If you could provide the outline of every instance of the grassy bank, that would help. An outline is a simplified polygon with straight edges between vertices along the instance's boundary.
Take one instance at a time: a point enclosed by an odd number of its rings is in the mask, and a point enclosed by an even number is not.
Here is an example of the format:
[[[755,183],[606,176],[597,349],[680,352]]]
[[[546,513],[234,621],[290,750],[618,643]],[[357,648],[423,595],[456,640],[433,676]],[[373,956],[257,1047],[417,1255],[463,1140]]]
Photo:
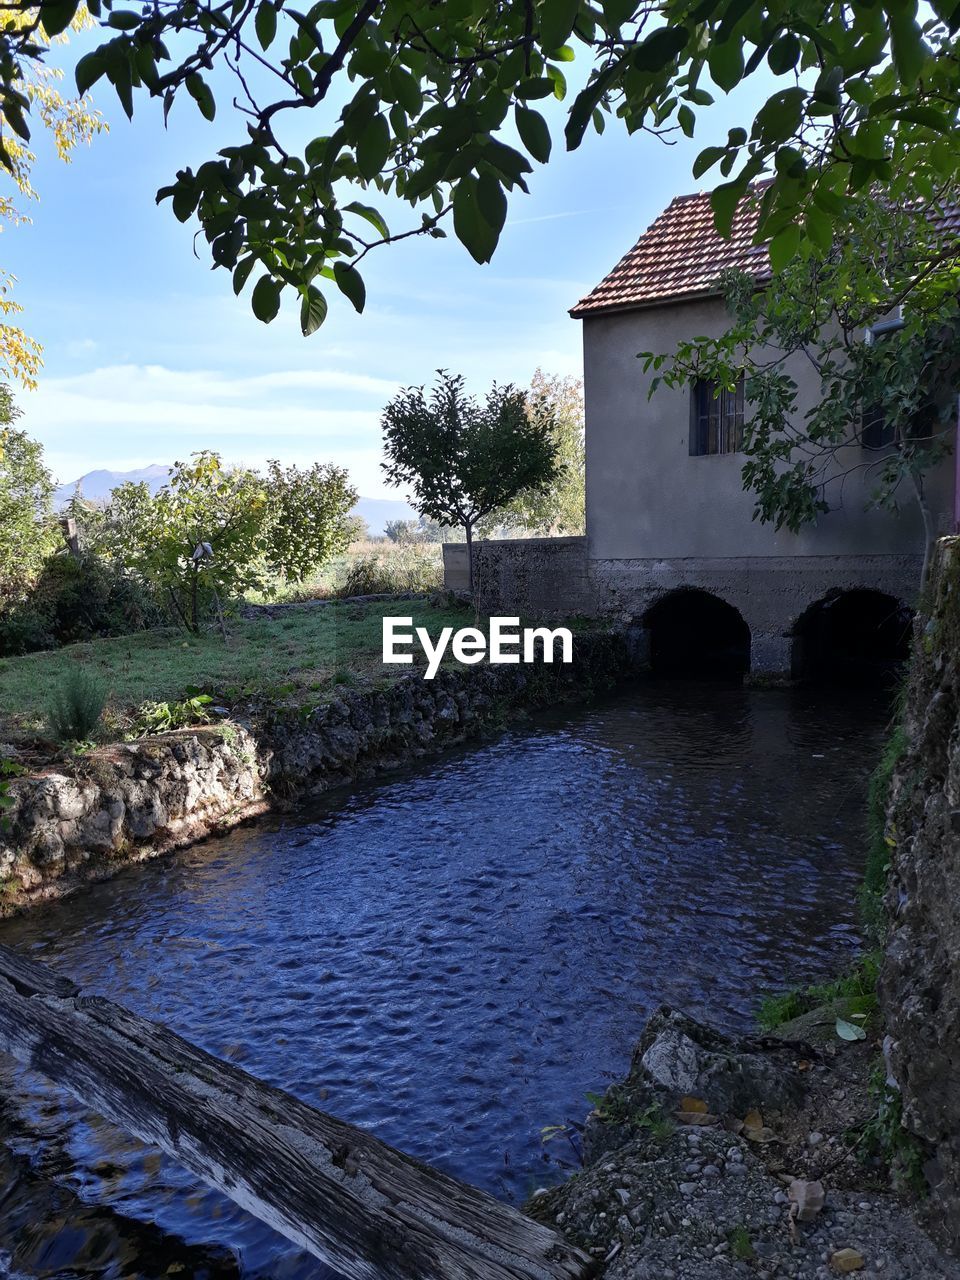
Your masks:
[[[280,702],[309,696],[314,700],[344,684],[370,684],[408,674],[410,666],[382,666],[381,657],[383,615],[413,616],[415,626],[426,626],[434,637],[443,626],[463,627],[473,622],[473,613],[464,607],[435,607],[422,600],[359,604],[346,601],[284,611],[272,618],[265,615],[231,621],[226,642],[216,630],[194,638],[178,629],[168,628],[88,642],[0,661],[0,725],[4,732],[40,732],[51,693],[77,663],[100,675],[109,690],[109,714],[119,722],[144,702],[181,699],[191,687],[228,702],[261,695]]]

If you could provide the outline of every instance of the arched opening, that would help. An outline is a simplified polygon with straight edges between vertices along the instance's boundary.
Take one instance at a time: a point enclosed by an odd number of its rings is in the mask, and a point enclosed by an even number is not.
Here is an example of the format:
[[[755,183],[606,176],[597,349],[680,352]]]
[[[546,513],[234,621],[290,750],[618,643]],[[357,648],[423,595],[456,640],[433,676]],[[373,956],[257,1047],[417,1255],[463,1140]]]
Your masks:
[[[658,675],[715,678],[741,678],[749,671],[751,639],[749,628],[737,609],[704,590],[684,588],[669,593],[649,609],[642,619],[649,641],[649,660],[652,671]]]
[[[909,653],[912,611],[895,597],[875,590],[857,589],[834,592],[808,608],[795,625],[792,664],[794,679],[851,684],[885,683],[895,679]]]

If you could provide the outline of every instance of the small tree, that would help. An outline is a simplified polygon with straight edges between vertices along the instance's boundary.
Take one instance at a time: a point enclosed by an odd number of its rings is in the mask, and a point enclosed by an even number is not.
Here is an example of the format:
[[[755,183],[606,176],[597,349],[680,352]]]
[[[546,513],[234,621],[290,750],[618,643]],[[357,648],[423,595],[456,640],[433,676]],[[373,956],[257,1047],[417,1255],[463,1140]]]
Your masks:
[[[533,534],[552,535],[580,535],[585,530],[585,442],[583,384],[580,378],[549,375],[537,368],[527,394],[527,410],[532,417],[546,416],[554,423],[558,459],[562,464],[553,483],[542,490],[526,490],[492,517],[498,524]]]
[[[522,493],[542,491],[554,483],[559,472],[555,424],[550,415],[528,415],[525,394],[511,385],[500,387],[494,384],[482,403],[464,394],[464,377],[441,371],[428,401],[422,386],[403,389],[385,408],[382,419],[387,460],[382,466],[391,482],[413,486],[412,503],[422,515],[443,524],[463,527],[467,541],[470,592],[474,589],[473,532],[478,522]]]
[[[211,603],[252,590],[269,592],[273,577],[298,582],[332,555],[347,548],[349,539],[348,512],[357,500],[343,469],[317,464],[305,471],[270,462],[266,476],[249,469],[226,470],[216,452],[204,451],[193,455],[190,463],[175,463],[167,485],[151,496],[145,483],[118,486],[97,527],[95,548],[121,561],[149,581],[187,630],[198,632]]]

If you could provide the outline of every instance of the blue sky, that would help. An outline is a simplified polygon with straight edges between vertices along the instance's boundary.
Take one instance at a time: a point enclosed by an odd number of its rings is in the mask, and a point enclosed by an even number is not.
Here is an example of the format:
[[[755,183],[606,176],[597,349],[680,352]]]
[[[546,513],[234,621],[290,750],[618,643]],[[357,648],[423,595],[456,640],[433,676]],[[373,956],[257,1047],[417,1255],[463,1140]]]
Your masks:
[[[334,461],[348,468],[361,494],[397,496],[380,477],[379,410],[399,385],[429,381],[439,366],[462,372],[477,392],[495,381],[526,384],[538,366],[553,374],[581,373],[580,327],[566,312],[615,262],[673,195],[698,189],[689,172],[695,154],[752,111],[764,85],[757,84],[709,110],[697,141],[668,146],[648,135],[627,136],[615,120],[571,155],[562,149],[562,117],[555,112],[554,157],[530,177],[531,195],[515,194],[494,263],[479,267],[454,238],[413,240],[379,250],[366,259],[367,307],[362,317],[334,296],[325,326],[308,340],[301,337],[293,299],[269,327],[253,318],[247,297],[234,298],[227,272],[211,271],[203,244],[193,256],[194,224],[177,224],[167,203],[157,208],[154,195],[184,164],[199,164],[239,128],[223,94],[216,124],[206,125],[190,100],[177,101],[165,131],[157,104],[143,97],[130,124],[106,84],[94,95],[111,128],[65,167],[41,144],[33,181],[41,195],[31,225],[3,230],[2,264],[20,278],[16,295],[25,306],[24,327],[45,344],[45,365],[37,392],[18,394],[25,428],[44,443],[48,463],[60,483],[99,467],[121,470],[187,457],[195,448],[215,448],[232,463]],[[332,112],[318,113],[310,134],[327,132]]]

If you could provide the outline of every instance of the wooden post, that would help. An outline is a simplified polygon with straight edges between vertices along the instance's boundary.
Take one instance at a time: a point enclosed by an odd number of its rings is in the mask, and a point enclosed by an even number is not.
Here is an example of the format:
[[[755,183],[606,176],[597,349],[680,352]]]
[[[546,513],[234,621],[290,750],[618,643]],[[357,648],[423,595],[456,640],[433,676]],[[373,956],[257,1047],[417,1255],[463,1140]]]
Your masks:
[[[138,1138],[161,1148],[190,1171],[351,1280],[585,1280],[597,1267],[588,1257],[547,1228],[492,1197],[398,1151],[365,1132],[332,1117],[198,1049],[171,1032],[103,998],[84,994],[71,982],[9,948],[0,946],[0,1048],[68,1090],[87,1106]]]
[[[80,551],[78,529],[76,520],[69,517],[65,517],[60,520],[61,528],[63,533],[64,541],[71,555],[78,556]]]

